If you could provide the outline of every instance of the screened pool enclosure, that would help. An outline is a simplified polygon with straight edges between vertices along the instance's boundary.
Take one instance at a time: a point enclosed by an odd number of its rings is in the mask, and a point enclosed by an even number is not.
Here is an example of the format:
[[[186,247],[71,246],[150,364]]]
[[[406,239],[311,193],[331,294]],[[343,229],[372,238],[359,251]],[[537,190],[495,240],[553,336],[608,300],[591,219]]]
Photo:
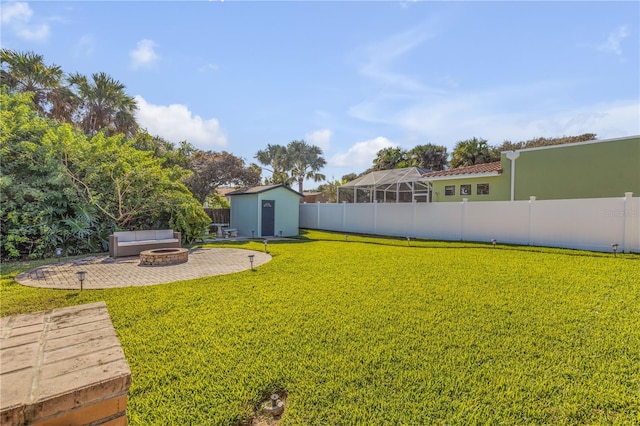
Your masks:
[[[431,188],[429,183],[422,181],[422,174],[429,172],[431,170],[415,167],[378,171],[367,174],[338,187],[337,192],[337,202],[360,203],[395,203],[426,202],[431,201]]]

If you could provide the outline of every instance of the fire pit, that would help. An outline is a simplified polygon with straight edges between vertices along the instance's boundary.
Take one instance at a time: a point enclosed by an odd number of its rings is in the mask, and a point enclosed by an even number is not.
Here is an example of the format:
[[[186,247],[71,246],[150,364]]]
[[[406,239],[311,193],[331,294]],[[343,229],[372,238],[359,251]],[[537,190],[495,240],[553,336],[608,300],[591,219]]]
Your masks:
[[[184,248],[163,248],[161,249],[157,249],[142,251],[139,256],[140,260],[140,266],[166,266],[179,264],[188,262],[188,249]]]

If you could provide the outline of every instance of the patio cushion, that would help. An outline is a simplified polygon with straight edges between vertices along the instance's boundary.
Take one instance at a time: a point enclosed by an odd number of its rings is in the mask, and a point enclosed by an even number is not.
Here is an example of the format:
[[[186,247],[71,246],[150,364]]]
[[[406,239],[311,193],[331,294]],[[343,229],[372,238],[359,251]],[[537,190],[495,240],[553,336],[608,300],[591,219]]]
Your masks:
[[[164,239],[160,240],[154,239],[152,240],[140,240],[123,242],[119,242],[118,245],[123,247],[126,246],[149,245],[153,245],[171,243],[177,243],[180,241],[177,239]]]
[[[135,231],[136,236],[135,239],[137,241],[151,240],[155,240],[156,238],[155,231],[153,230],[145,230],[141,231]]]
[[[135,240],[135,232],[129,231],[119,231],[113,233],[114,237],[118,238],[118,242],[120,243],[124,242],[133,241]]]
[[[155,239],[160,240],[168,239],[172,239],[174,238],[173,234],[173,230],[169,229],[167,230],[156,230],[155,233]]]

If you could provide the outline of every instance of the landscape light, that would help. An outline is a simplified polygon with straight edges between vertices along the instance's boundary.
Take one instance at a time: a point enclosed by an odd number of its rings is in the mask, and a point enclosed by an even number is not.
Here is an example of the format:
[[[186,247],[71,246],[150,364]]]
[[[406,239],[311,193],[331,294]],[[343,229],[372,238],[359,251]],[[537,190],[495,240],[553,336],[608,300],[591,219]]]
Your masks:
[[[494,248],[496,247],[497,241],[496,239],[492,239],[491,242],[492,243]]]
[[[264,248],[266,254],[267,252],[268,240],[265,239],[264,242]]]
[[[248,255],[249,261],[250,261],[251,269],[252,271],[253,269],[253,264],[255,255],[251,254],[252,255]]]
[[[349,241],[348,237],[349,239],[348,235],[345,235],[345,241],[349,242],[347,241]]]
[[[255,231],[253,229],[251,232],[251,237],[253,240],[254,236]]]
[[[62,254],[62,249],[60,248],[56,248],[55,251],[55,255],[57,256],[58,260],[59,260]]]
[[[80,289],[82,292],[83,288],[83,281],[85,280],[87,272],[85,271],[77,271],[76,274],[77,275],[80,282]]]
[[[408,236],[406,237],[407,241],[407,245],[410,246],[410,236]]]
[[[281,239],[283,235],[283,231],[281,230],[280,229],[279,234],[279,235]]]
[[[616,243],[612,243],[611,245],[614,255],[615,258],[616,256],[617,251],[618,247],[618,244]]]
[[[284,410],[284,402],[279,399],[280,398],[278,394],[272,394],[269,401],[268,401],[263,405],[263,409],[274,417],[274,419],[279,419],[282,414]]]

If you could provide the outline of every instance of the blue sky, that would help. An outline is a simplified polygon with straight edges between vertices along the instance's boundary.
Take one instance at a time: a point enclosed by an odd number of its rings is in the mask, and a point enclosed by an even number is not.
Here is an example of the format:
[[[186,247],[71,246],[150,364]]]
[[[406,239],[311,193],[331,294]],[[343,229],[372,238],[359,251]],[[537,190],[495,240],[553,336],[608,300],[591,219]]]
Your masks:
[[[185,140],[202,149],[225,150],[254,163],[255,153],[269,144],[283,144],[299,138],[320,146],[329,165],[322,171],[330,180],[351,172],[360,173],[369,167],[378,150],[391,145],[407,149],[426,143],[446,145],[450,152],[457,141],[479,136],[496,145],[506,140],[514,141],[594,132],[602,139],[640,134],[640,2],[569,2],[257,1],[219,1],[121,1],[17,2],[1,1],[1,47],[42,54],[48,64],[60,65],[66,72],[105,72],[125,85],[127,92],[138,100],[138,122],[150,132],[173,142]],[[306,183],[305,190],[318,184]]]

